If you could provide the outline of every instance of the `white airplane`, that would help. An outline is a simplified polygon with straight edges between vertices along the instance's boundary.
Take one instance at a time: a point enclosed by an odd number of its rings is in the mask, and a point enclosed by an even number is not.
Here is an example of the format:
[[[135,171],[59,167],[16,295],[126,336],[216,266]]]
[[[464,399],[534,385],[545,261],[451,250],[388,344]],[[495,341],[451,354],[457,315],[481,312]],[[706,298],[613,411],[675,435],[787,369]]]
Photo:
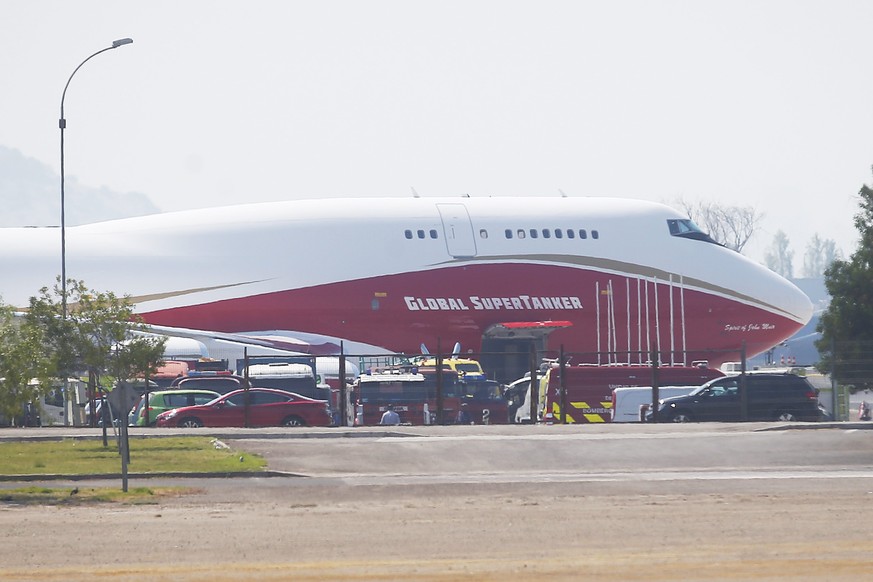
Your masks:
[[[634,200],[602,198],[416,198],[306,200],[243,205],[167,213],[66,228],[67,275],[91,288],[130,296],[145,321],[155,326],[288,340],[288,345],[321,344],[334,351],[341,340],[383,351],[417,353],[423,343],[432,349],[459,342],[472,352],[526,352],[519,342],[535,338],[543,348],[573,352],[622,352],[635,361],[658,349],[664,361],[705,359],[714,365],[738,359],[742,345],[750,357],[790,337],[811,318],[811,301],[791,283],[740,254],[715,243],[682,214],[664,205]],[[57,228],[1,228],[0,233],[0,300],[22,308],[40,287],[53,285],[60,269],[60,234]]]

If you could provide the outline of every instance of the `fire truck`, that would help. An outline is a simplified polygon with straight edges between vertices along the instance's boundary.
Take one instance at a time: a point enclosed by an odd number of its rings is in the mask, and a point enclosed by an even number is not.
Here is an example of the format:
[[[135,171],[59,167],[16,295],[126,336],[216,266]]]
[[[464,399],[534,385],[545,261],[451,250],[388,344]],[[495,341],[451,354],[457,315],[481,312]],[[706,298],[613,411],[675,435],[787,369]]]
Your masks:
[[[437,370],[412,368],[408,370],[386,370],[359,376],[354,387],[356,407],[355,426],[378,425],[389,404],[400,417],[401,424],[410,425],[438,424],[440,415],[437,393]],[[508,420],[508,407],[499,384],[491,380],[479,379],[467,382],[461,379],[455,371],[442,370],[442,424],[506,424]]]
[[[564,400],[566,404],[565,423],[602,423],[611,421],[613,390],[620,387],[650,387],[654,385],[654,374],[657,373],[657,385],[662,386],[699,386],[714,378],[724,376],[722,372],[702,363],[689,365],[668,365],[656,367],[645,364],[604,365],[588,364],[563,367],[565,392]],[[540,384],[539,415],[544,423],[562,423],[561,366],[551,366]]]

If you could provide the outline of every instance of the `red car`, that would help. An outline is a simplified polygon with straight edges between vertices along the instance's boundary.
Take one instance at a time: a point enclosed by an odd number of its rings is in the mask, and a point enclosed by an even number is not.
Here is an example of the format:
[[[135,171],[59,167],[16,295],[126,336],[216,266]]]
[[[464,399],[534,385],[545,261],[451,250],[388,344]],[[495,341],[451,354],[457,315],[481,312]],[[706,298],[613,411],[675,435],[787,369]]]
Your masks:
[[[327,401],[311,399],[297,394],[274,389],[260,388],[250,388],[248,392],[248,407],[245,406],[246,389],[239,389],[219,397],[206,404],[179,408],[158,415],[156,419],[157,427],[246,427],[246,408],[248,408],[248,427],[277,426],[331,426],[331,420]]]

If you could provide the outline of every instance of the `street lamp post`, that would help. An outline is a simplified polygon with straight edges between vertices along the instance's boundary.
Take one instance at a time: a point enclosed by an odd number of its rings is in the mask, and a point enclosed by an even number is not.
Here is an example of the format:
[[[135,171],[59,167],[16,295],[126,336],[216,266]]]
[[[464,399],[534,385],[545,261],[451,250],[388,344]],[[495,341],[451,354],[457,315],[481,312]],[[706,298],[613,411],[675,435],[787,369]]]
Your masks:
[[[102,53],[133,42],[132,38],[124,38],[113,41],[111,46],[101,49],[87,57],[75,68],[65,84],[60,105],[60,117],[59,121],[60,135],[60,198],[61,212],[60,217],[61,239],[61,272],[62,316],[66,321],[67,311],[66,247],[65,234],[65,177],[64,154],[64,132],[66,125],[64,114],[64,102],[67,90],[73,77],[84,64],[92,58]]]
[[[60,136],[60,205],[61,209],[60,218],[61,240],[61,280],[62,322],[65,328],[67,317],[67,288],[66,265],[65,216],[65,172],[64,149],[64,132],[66,125],[66,120],[64,116],[64,102],[67,90],[73,77],[84,64],[94,57],[102,53],[133,42],[132,38],[122,38],[112,42],[111,46],[106,47],[92,54],[85,59],[75,68],[65,84],[60,104],[60,116],[59,120]],[[71,415],[67,414],[68,390],[68,370],[62,370],[65,414],[65,425],[69,424]],[[92,420],[94,416],[94,411],[92,406]]]

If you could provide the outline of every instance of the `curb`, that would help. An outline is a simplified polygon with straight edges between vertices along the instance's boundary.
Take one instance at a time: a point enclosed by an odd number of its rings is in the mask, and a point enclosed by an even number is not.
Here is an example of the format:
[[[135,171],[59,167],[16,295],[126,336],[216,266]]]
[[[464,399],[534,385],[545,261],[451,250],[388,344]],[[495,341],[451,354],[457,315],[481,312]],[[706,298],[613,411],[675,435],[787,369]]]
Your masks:
[[[237,472],[221,472],[217,473],[197,472],[172,472],[150,473],[128,473],[126,478],[131,479],[187,478],[197,479],[204,478],[245,478],[264,477],[268,478],[287,477],[306,478],[306,475],[277,471],[246,472],[241,471]],[[0,475],[0,482],[65,481],[110,480],[122,479],[123,475],[119,473],[102,473],[100,474],[34,474]]]
[[[873,423],[861,421],[826,421],[824,422],[800,423],[784,423],[769,427],[767,426],[756,429],[758,431],[793,430],[812,430],[829,429],[852,430],[868,430],[873,429]]]
[[[344,438],[349,439],[372,438],[391,438],[418,437],[423,435],[412,433],[405,433],[401,431],[381,431],[355,432],[351,431],[337,432],[300,432],[296,433],[254,432],[259,429],[248,429],[244,432],[232,433],[211,430],[200,432],[194,432],[203,429],[187,429],[183,431],[146,433],[142,432],[129,432],[129,440],[152,439],[158,439],[172,437],[200,436],[225,440],[236,440],[259,439],[265,440],[296,439],[325,439]],[[47,435],[56,429],[43,430],[39,433],[29,435],[25,432],[14,434],[4,434],[0,430],[0,442],[80,440],[86,441],[95,440],[102,440],[102,435],[98,433],[75,433],[68,430]],[[117,440],[118,436],[110,433],[106,439],[110,441]],[[82,427],[77,427],[72,430],[77,430]]]

